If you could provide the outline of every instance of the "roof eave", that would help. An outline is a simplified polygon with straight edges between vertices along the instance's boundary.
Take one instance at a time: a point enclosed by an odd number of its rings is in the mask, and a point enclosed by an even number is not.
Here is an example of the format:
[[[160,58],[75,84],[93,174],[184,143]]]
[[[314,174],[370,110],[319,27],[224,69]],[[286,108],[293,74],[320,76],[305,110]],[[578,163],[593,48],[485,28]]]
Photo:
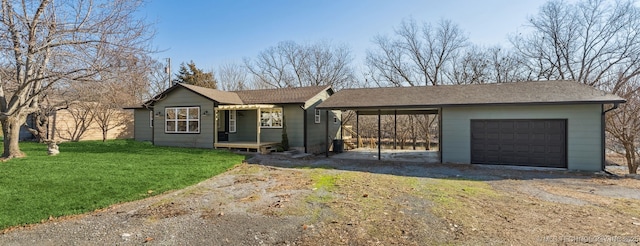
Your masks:
[[[389,109],[396,109],[405,108],[407,109],[424,108],[458,107],[488,106],[512,106],[535,105],[564,105],[587,104],[603,104],[622,103],[626,103],[626,100],[592,100],[590,101],[572,101],[550,102],[517,102],[495,103],[474,103],[452,104],[439,104],[417,105],[398,105],[362,106],[346,106],[342,107],[332,106],[324,106],[321,104],[316,107],[317,109],[336,110],[366,110]]]

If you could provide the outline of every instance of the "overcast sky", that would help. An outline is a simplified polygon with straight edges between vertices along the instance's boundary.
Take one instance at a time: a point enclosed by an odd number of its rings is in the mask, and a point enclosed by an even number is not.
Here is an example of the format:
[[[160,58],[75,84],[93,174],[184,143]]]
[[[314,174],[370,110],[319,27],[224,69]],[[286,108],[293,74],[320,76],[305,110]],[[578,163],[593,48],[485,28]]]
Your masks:
[[[437,23],[441,19],[448,19],[459,25],[468,35],[471,42],[479,45],[492,46],[498,44],[509,47],[508,35],[524,31],[527,18],[537,13],[544,0],[394,0],[221,0],[206,0],[172,1],[155,0],[147,3],[141,12],[149,21],[154,22],[157,35],[153,44],[155,48],[165,51],[155,56],[160,59],[170,57],[172,61],[172,71],[177,71],[179,63],[193,60],[198,67],[208,71],[226,62],[234,62],[241,63],[243,57],[253,58],[261,51],[282,41],[290,40],[301,43],[323,40],[338,44],[346,44],[352,50],[355,64],[363,64],[366,50],[375,48],[370,40],[377,35],[393,34],[393,29],[399,25],[403,19],[413,18],[419,22]]]

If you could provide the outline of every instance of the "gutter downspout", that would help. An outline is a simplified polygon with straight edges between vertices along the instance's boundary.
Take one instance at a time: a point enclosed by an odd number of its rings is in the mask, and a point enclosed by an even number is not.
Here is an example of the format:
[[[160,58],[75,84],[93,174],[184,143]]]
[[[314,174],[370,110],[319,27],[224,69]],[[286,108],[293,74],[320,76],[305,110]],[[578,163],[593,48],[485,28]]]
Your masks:
[[[308,126],[309,123],[307,122],[308,118],[307,113],[307,109],[304,108],[304,105],[299,107],[303,110],[303,123],[304,121],[303,128],[303,139],[304,153],[308,153],[307,135],[308,129],[307,130]]]
[[[606,144],[605,137],[606,139],[605,129],[606,127],[605,114],[610,111],[617,109],[619,106],[619,102],[615,102],[612,108],[605,110],[604,109],[604,104],[601,105],[602,110],[601,119],[601,144],[602,148],[601,165],[601,171],[602,171],[606,172],[605,167],[606,163]]]
[[[152,115],[152,122],[151,133],[152,131],[151,138],[151,142],[155,147],[155,126],[157,122],[156,119],[156,113],[154,109],[155,108],[147,108],[151,111]]]

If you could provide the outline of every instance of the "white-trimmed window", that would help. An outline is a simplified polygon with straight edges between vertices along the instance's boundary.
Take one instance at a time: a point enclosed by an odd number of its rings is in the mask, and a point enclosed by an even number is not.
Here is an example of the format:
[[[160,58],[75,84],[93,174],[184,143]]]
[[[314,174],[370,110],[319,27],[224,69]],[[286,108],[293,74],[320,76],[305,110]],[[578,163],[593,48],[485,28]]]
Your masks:
[[[200,107],[171,107],[169,108],[165,108],[165,133],[200,133]]]
[[[274,108],[270,109],[261,109],[260,113],[261,117],[261,127],[264,128],[282,128],[283,117],[282,112],[282,108]]]
[[[230,110],[229,113],[229,123],[228,121],[229,127],[229,132],[231,133],[235,133],[236,131],[236,122],[237,122],[236,118],[237,114],[236,115],[236,110]]]
[[[153,128],[154,114],[152,110],[151,111],[150,109],[149,114],[150,128]]]
[[[315,115],[314,122],[317,123],[321,123],[321,113],[319,109],[315,109]]]

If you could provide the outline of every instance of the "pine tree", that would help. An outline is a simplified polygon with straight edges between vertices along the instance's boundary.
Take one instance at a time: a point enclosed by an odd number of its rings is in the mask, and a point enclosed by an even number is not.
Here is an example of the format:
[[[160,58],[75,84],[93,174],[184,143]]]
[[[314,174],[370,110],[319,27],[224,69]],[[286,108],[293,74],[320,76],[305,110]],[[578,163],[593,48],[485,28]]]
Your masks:
[[[205,72],[197,67],[193,61],[188,62],[190,63],[184,64],[186,63],[181,63],[178,73],[176,75],[177,78],[172,81],[175,83],[184,83],[204,87],[216,89],[217,87],[217,82],[214,77],[213,72]]]

